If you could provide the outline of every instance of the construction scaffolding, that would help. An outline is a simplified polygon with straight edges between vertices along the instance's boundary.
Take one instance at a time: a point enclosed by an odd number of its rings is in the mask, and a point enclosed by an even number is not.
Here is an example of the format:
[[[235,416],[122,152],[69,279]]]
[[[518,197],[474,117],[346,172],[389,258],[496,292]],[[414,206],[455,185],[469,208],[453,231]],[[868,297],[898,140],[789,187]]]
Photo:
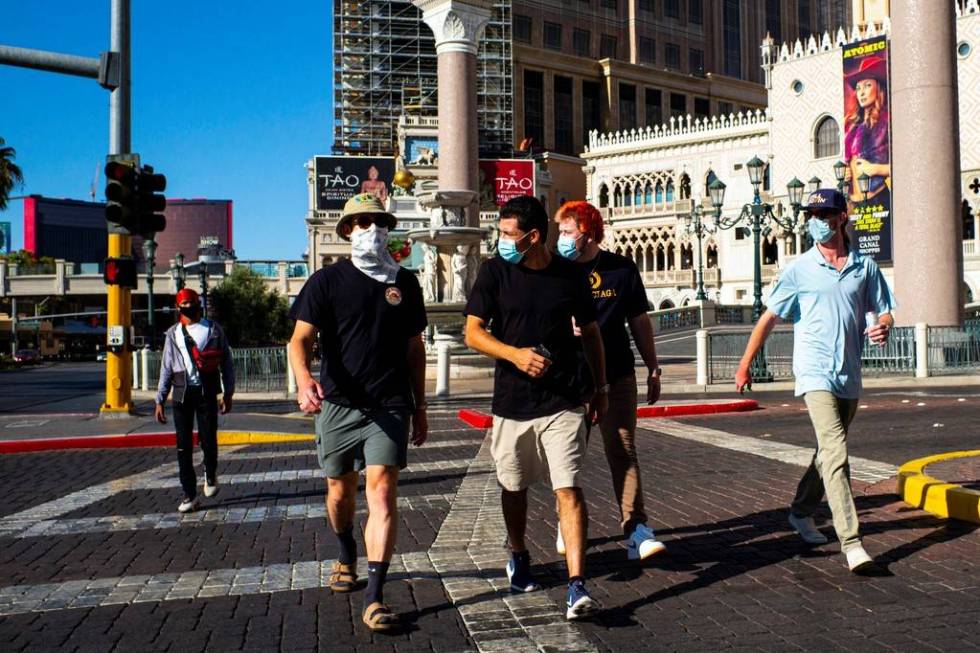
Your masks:
[[[334,0],[334,26],[335,154],[392,156],[396,153],[398,117],[402,114],[437,117],[437,59],[432,31],[421,21],[421,12],[408,0]],[[478,115],[481,157],[510,156],[513,142],[512,102],[513,85],[512,76],[511,3],[496,2],[478,54]]]

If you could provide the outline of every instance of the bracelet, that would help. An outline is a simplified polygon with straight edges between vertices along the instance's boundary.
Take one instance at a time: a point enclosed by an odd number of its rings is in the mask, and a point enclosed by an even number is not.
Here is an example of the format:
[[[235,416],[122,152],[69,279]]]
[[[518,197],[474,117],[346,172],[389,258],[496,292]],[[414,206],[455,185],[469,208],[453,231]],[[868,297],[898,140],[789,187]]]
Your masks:
[[[649,371],[648,378],[655,377],[659,379],[662,374],[662,368],[658,367],[653,370]]]

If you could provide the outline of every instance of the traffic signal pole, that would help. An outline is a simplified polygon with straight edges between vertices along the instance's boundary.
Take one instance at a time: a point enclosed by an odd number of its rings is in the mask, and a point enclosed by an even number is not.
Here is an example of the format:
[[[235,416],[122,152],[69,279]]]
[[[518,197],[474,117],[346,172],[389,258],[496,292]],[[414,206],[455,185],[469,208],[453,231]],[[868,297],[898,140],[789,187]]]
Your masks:
[[[104,417],[127,416],[133,412],[132,393],[132,358],[129,352],[131,336],[131,289],[120,284],[107,285],[107,339],[113,327],[122,327],[123,347],[108,347],[105,386],[105,400],[99,413]],[[130,0],[111,0],[110,15],[110,50],[117,55],[118,85],[110,91],[109,112],[109,156],[131,154],[131,75]],[[108,257],[131,256],[132,236],[109,231],[108,238]]]
[[[99,58],[84,57],[32,49],[0,45],[0,64],[29,68],[95,79],[102,86],[110,91],[109,112],[109,156],[131,155],[130,0],[110,0],[110,51],[101,53]],[[114,327],[122,327],[123,343],[120,351],[109,353],[106,371],[106,398],[101,410],[102,416],[127,416],[132,410],[131,387],[131,358],[127,353],[130,344],[131,306],[131,290],[117,285],[109,285],[107,302],[108,314],[108,332]],[[128,256],[131,252],[131,236],[111,232],[108,237],[109,257]]]

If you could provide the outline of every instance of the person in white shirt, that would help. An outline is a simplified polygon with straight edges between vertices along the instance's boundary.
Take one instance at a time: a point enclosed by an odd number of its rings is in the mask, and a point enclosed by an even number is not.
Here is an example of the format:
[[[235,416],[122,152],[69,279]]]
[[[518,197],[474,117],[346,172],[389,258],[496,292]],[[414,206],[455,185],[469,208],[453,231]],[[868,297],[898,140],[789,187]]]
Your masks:
[[[217,411],[224,415],[231,410],[234,390],[234,373],[230,348],[222,330],[216,322],[203,318],[199,295],[193,290],[186,288],[177,293],[176,302],[180,315],[179,321],[166,332],[154,417],[162,424],[167,422],[164,406],[171,387],[174,391],[173,403],[178,457],[179,476],[184,496],[177,510],[182,513],[193,511],[199,507],[193,457],[193,428],[196,415],[199,441],[204,455],[205,478],[203,491],[206,497],[213,497],[218,493],[217,470]],[[223,389],[223,395],[219,402],[218,395]]]

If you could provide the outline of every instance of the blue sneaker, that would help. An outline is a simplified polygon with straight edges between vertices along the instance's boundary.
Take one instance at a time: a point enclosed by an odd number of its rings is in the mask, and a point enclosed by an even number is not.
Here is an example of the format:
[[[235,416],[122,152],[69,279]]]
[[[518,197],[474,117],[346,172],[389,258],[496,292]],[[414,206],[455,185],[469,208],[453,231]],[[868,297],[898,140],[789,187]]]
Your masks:
[[[590,595],[585,586],[584,581],[576,580],[568,585],[566,618],[569,620],[574,620],[586,617],[596,612],[599,608],[598,604]]]
[[[655,538],[654,531],[645,524],[640,523],[636,526],[628,541],[628,559],[633,560],[642,560],[657,554],[664,552],[666,548],[664,544]]]
[[[511,592],[516,593],[525,593],[540,590],[541,586],[534,580],[530,570],[530,564],[529,557],[527,563],[518,563],[512,555],[506,566],[506,571],[510,585]]]

